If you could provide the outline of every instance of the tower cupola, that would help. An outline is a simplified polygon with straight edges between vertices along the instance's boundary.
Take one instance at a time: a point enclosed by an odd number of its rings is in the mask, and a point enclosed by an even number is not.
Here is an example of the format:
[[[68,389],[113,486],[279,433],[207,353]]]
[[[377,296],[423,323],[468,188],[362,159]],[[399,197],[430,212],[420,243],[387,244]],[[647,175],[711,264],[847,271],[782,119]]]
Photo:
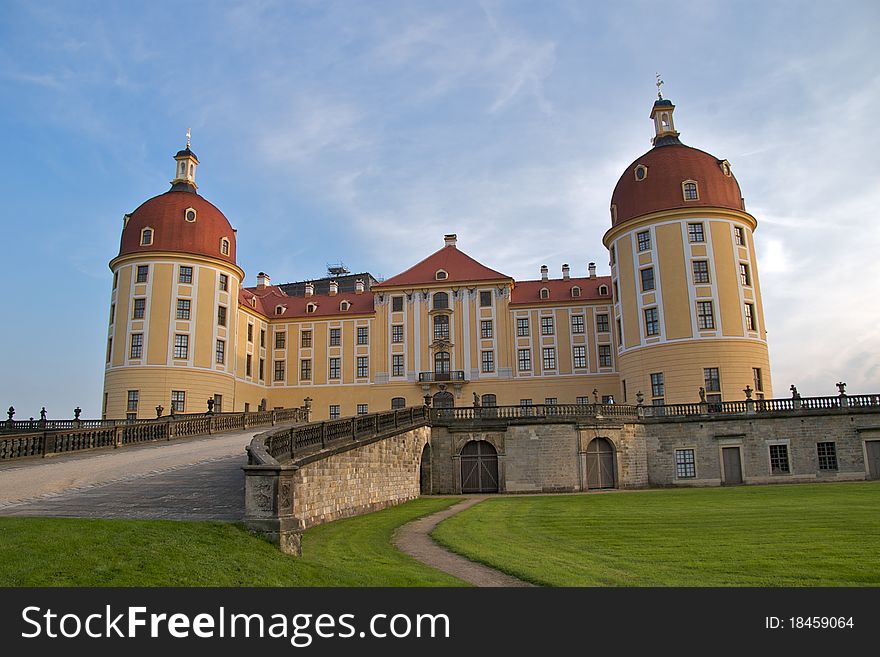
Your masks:
[[[656,147],[671,144],[680,144],[678,138],[679,134],[674,127],[673,115],[675,107],[671,101],[662,97],[662,92],[661,88],[664,83],[658,73],[657,77],[658,99],[654,104],[650,115],[654,122],[655,128],[655,135],[651,143]]]
[[[175,177],[171,182],[172,187],[170,191],[186,191],[195,193],[197,189],[195,178],[196,169],[199,163],[197,156],[190,149],[191,133],[190,129],[187,129],[186,138],[186,149],[178,151],[174,157],[176,161]]]

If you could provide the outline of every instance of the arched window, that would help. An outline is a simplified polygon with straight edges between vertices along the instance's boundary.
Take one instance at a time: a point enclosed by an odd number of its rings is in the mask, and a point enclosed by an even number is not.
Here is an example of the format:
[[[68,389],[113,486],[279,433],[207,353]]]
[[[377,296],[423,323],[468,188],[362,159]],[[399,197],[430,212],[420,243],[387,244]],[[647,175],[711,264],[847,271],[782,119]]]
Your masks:
[[[450,335],[449,328],[449,316],[445,315],[439,315],[434,318],[434,340],[448,340]]]
[[[600,285],[599,288],[599,295],[604,296],[608,296],[608,289],[607,285]]]
[[[482,395],[481,402],[483,407],[493,407],[497,406],[496,395],[487,393]]]
[[[540,293],[540,298],[543,299],[549,299],[550,294],[548,288],[541,288]]]
[[[444,292],[438,292],[433,295],[433,309],[448,309],[449,305],[448,294]]]
[[[227,256],[229,255],[230,243],[227,238],[222,238],[220,245],[221,254]]]
[[[340,304],[340,310],[343,311],[348,311],[351,305],[349,301],[345,300],[343,300]]]
[[[405,408],[406,404],[405,398],[401,397],[394,397],[391,401],[391,409],[400,409]]]
[[[444,270],[440,269],[442,270],[438,270],[435,274],[435,279],[438,280],[446,280],[448,277],[448,273]]]
[[[694,181],[685,181],[682,183],[683,195],[685,201],[699,200],[699,197],[697,183]]]
[[[450,371],[450,353],[445,351],[441,351],[434,354],[434,374],[448,374]]]
[[[571,296],[574,297],[580,297],[581,295],[581,288],[578,286],[573,286],[571,289]]]
[[[277,315],[281,315],[284,313],[285,307],[282,305],[277,305],[275,309],[275,314]]]
[[[308,313],[312,313],[316,312],[317,308],[317,305],[313,303],[308,303],[306,307],[306,312]]]
[[[141,230],[141,239],[140,244],[143,246],[147,246],[152,245],[153,241],[153,228],[147,227]]]

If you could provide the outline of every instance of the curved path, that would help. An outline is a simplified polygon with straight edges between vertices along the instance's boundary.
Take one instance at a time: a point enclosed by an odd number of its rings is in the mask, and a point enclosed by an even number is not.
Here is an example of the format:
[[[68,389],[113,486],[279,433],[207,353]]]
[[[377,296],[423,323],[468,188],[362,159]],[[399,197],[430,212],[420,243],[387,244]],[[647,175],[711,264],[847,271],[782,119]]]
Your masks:
[[[489,567],[456,554],[440,546],[430,536],[430,532],[442,521],[483,501],[486,496],[469,498],[444,510],[414,521],[400,527],[395,533],[393,541],[398,549],[427,565],[452,575],[478,587],[529,587],[533,585]]]

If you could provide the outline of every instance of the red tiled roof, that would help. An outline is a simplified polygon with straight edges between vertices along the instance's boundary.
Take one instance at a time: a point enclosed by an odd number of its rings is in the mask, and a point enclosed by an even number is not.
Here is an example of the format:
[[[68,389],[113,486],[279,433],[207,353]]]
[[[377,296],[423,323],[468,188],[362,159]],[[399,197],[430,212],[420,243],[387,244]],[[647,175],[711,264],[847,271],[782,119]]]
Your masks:
[[[195,193],[179,191],[169,191],[146,201],[133,212],[123,229],[119,255],[160,251],[170,251],[203,255],[235,263],[236,249],[236,238],[234,230],[222,212],[207,200]],[[142,228],[153,228],[152,244],[145,246],[140,245]],[[184,219],[185,210],[191,207],[197,211],[196,222],[189,222]],[[229,255],[222,255],[219,242],[225,237],[230,241]]]
[[[611,223],[615,226],[635,217],[663,210],[696,207],[718,207],[744,210],[740,188],[734,176],[724,174],[721,167],[722,161],[705,152],[679,143],[655,147],[634,161],[622,174],[613,192],[611,204],[616,206],[616,219]],[[683,200],[682,184],[686,179],[697,182],[699,199],[692,201]],[[647,166],[647,177],[641,181],[636,180],[634,170],[640,164]]]
[[[327,295],[314,295],[310,297],[286,296],[279,286],[268,286],[264,288],[242,288],[239,298],[241,305],[254,309],[268,318],[311,318],[371,314],[375,312],[372,294],[368,292],[357,294],[344,293],[333,296]],[[306,310],[309,303],[317,305],[316,311],[309,314]],[[351,304],[348,310],[341,310],[340,306],[343,301],[347,301]],[[276,314],[276,308],[280,305],[286,308],[281,314]],[[256,305],[251,305],[251,298],[256,298]]]
[[[599,300],[611,300],[611,276],[600,276],[595,278],[570,278],[569,280],[559,279],[545,281],[541,280],[517,281],[511,296],[511,305],[520,304],[557,304],[561,302],[579,302]],[[547,288],[549,292],[549,298],[543,300],[540,296],[541,288]],[[580,287],[580,297],[572,297],[571,289],[576,286]],[[606,285],[608,289],[608,294],[599,295],[599,285]]]
[[[509,279],[511,277],[486,267],[458,249],[454,246],[445,246],[407,270],[372,287],[383,287],[437,283],[436,272],[441,269],[447,272],[448,277],[441,282],[457,282]]]

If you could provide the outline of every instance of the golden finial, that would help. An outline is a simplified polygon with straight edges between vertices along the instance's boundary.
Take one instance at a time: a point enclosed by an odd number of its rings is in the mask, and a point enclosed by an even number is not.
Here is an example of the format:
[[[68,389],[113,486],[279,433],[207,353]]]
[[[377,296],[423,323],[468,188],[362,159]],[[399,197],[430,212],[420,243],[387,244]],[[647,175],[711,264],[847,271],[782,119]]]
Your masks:
[[[188,150],[190,149],[191,137],[191,129],[187,127],[186,136],[186,149]]]
[[[659,73],[657,73],[656,76],[656,85],[658,89],[658,99],[662,100],[662,90],[661,88],[664,83]]]

